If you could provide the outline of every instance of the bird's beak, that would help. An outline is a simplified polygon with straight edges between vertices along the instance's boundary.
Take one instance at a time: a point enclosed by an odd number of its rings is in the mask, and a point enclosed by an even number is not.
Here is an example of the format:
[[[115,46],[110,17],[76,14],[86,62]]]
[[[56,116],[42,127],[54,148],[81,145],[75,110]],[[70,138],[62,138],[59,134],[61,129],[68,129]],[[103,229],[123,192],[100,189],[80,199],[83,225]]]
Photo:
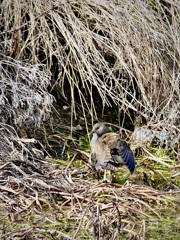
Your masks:
[[[94,132],[93,128],[92,131],[88,134],[90,135],[94,133]]]

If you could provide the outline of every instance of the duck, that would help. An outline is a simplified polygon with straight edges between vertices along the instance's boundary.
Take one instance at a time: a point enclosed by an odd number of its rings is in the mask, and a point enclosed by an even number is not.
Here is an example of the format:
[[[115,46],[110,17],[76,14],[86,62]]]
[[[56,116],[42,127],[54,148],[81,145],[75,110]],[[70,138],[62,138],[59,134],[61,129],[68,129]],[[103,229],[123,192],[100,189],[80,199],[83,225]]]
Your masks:
[[[114,132],[109,132],[107,127],[105,123],[103,122],[99,122],[94,125],[90,134],[93,134],[90,144],[91,149],[90,156],[91,165],[92,165],[97,169],[95,170],[100,170],[102,169],[107,170],[116,171],[117,169],[120,165],[125,164],[129,170],[131,174],[133,174],[135,170],[135,166],[134,155],[128,144],[120,138],[119,134],[118,134]],[[107,180],[105,176],[106,175],[106,171],[105,170],[104,181],[106,181]]]

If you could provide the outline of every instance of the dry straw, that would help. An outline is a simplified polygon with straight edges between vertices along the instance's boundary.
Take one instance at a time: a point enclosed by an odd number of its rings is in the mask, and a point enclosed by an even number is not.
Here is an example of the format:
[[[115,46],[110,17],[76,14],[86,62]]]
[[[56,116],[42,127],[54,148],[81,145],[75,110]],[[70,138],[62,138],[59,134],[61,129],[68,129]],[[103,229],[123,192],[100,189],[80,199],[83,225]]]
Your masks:
[[[171,127],[177,124],[179,108],[179,32],[178,28],[180,16],[178,2],[163,4],[159,1],[78,1],[37,1],[20,2],[16,0],[13,5],[8,1],[4,1],[1,5],[1,26],[4,26],[1,35],[1,45],[4,52],[14,54],[18,59],[28,57],[33,64],[45,61],[49,69],[52,68],[56,71],[54,85],[65,99],[70,97],[72,113],[77,117],[76,93],[79,99],[84,117],[90,113],[92,117],[96,117],[97,113],[95,104],[96,96],[100,97],[103,106],[117,105],[119,111],[129,115],[129,109],[144,116],[149,123],[160,121],[162,126]],[[69,83],[70,95],[69,96],[66,87]],[[97,90],[94,96],[93,89]]]
[[[30,139],[25,142],[19,138],[15,128],[8,126],[13,123],[20,125],[32,122],[37,127],[48,115],[53,99],[47,90],[48,86],[59,95],[61,100],[71,103],[71,119],[83,116],[87,126],[87,117],[97,118],[97,101],[103,109],[107,107],[116,106],[120,117],[135,115],[145,118],[145,124],[154,130],[160,130],[172,136],[171,146],[175,149],[178,157],[178,150],[180,134],[179,123],[180,112],[179,65],[180,38],[179,34],[180,16],[179,1],[150,1],[131,0],[119,1],[95,0],[72,1],[17,0],[11,1],[3,0],[0,4],[0,107],[1,114],[0,137],[0,147],[1,151],[0,194],[1,205],[0,209],[2,228],[1,239],[36,237],[43,239],[54,236],[58,239],[111,239],[117,239],[123,232],[128,239],[145,239],[146,222],[153,216],[158,216],[155,206],[160,207],[166,204],[165,197],[155,190],[149,187],[128,184],[120,187],[116,185],[104,185],[88,177],[89,169],[85,166],[81,169],[63,168],[42,157],[35,159],[32,155],[32,147],[34,140]],[[140,224],[138,220],[141,215],[144,220]]]

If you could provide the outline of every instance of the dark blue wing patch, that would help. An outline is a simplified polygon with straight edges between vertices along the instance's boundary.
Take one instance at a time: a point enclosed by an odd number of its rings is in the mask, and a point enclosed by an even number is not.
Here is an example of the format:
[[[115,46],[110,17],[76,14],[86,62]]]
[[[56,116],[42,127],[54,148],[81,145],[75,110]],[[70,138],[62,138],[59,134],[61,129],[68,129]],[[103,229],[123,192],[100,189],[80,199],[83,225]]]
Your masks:
[[[135,168],[135,164],[134,157],[133,153],[128,145],[124,142],[119,142],[118,147],[117,145],[117,150],[119,154],[122,158],[125,164],[128,168],[130,170],[131,174],[134,172]]]

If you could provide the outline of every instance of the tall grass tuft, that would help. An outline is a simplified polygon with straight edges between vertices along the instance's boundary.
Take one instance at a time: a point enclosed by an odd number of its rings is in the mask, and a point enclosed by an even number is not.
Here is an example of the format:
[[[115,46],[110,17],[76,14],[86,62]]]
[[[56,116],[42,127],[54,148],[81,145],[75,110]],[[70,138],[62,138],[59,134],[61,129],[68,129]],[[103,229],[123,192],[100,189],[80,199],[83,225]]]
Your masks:
[[[96,116],[95,97],[100,97],[103,107],[117,105],[119,111],[128,114],[130,110],[145,117],[147,121],[160,121],[169,127],[177,124],[179,105],[179,30],[178,30],[180,15],[177,1],[165,5],[158,0],[154,1],[90,1],[43,1],[36,1],[20,2],[2,1],[1,6],[1,39],[1,48],[5,54],[13,55],[18,59],[28,58],[32,63],[45,62],[49,68],[54,70],[54,85],[65,99],[70,97],[72,110],[76,118],[76,93],[79,99],[84,116],[90,113],[92,117]]]

